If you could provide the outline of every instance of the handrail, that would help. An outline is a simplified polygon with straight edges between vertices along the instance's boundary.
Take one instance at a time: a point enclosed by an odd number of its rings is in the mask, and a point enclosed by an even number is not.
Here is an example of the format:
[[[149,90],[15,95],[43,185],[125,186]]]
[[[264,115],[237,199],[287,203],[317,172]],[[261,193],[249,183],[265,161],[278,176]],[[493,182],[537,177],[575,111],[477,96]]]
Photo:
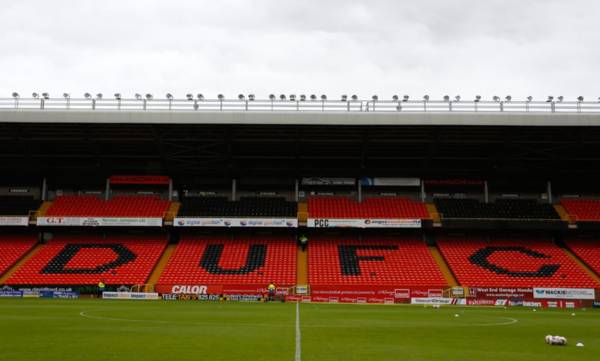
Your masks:
[[[468,101],[427,100],[316,100],[278,100],[190,99],[118,99],[58,98],[54,99],[34,98],[0,98],[0,110],[30,110],[51,111],[62,110],[85,111],[146,111],[193,112],[197,111],[228,112],[316,112],[339,113],[372,113],[451,113],[455,112],[504,113],[600,113],[600,102],[582,101]]]

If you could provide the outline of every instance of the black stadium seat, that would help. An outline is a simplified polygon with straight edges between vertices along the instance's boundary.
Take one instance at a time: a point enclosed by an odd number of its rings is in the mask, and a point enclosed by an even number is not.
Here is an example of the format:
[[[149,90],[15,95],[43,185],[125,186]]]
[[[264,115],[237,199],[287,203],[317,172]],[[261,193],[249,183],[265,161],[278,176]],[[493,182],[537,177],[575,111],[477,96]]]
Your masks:
[[[283,198],[279,197],[241,197],[239,201],[229,201],[224,197],[199,197],[197,198],[186,198],[182,200],[179,215],[181,217],[214,217],[218,216],[237,217],[288,217],[293,218],[297,216],[297,203],[287,201]]]
[[[37,200],[30,196],[0,196],[0,215],[7,216],[28,215],[30,211],[35,211],[41,206],[41,201]]]
[[[551,204],[542,204],[533,199],[500,199],[493,203],[484,203],[474,199],[447,199],[441,198],[434,201],[442,219],[451,219],[455,218],[464,219],[524,219],[559,220],[560,217]]]

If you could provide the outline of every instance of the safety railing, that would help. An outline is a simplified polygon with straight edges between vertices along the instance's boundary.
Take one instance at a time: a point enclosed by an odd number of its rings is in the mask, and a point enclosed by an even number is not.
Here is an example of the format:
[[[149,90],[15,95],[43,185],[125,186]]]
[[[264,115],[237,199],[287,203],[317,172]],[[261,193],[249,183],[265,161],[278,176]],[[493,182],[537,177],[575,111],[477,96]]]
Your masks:
[[[540,113],[600,113],[600,102],[580,101],[491,101],[405,100],[308,100],[270,99],[265,100],[233,99],[141,99],[49,98],[0,98],[0,110],[35,110],[50,111],[54,110],[95,111],[155,111],[192,112],[196,111],[223,112],[341,112],[364,113],[368,112],[385,113],[398,113],[402,112],[421,113],[474,112],[491,113],[521,113],[525,112]]]

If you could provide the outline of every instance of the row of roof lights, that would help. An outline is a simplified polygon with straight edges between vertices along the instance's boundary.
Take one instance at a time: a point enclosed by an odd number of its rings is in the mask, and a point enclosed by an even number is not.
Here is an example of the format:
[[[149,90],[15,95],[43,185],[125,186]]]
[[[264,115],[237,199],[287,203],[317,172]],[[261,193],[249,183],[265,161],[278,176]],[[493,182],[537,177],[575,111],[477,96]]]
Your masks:
[[[284,93],[278,97],[272,93],[268,98],[272,101],[279,100],[284,101],[288,99],[291,101],[305,101],[308,99],[315,101],[319,99],[314,93],[308,97],[302,93],[297,99],[296,95],[292,94],[287,97]],[[191,101],[195,99],[201,101],[205,100],[204,94],[197,94],[195,98],[193,94],[188,93],[185,98]],[[85,93],[83,98],[102,100],[104,95],[100,92],[94,96],[89,93]],[[239,94],[238,98],[241,102],[246,100],[255,101],[255,94],[249,94],[247,97],[243,94]],[[36,99],[42,98],[48,100],[51,96],[46,92],[39,94],[35,92],[31,96]],[[359,97],[353,94],[350,98],[346,95],[342,95],[340,101],[358,101]],[[397,94],[391,97],[393,101],[409,101],[409,95],[404,95],[401,100]],[[134,95],[136,100],[142,100],[145,98],[141,94],[137,93]],[[119,93],[115,93],[113,97],[117,100],[121,100],[123,96]],[[168,92],[165,96],[167,100],[173,100],[174,96]],[[149,93],[145,95],[146,100],[153,100],[154,96]],[[473,101],[478,102],[482,101],[482,96],[476,95]],[[504,101],[508,102],[512,101],[512,95],[506,95]],[[445,102],[451,102],[450,96],[446,95],[442,97]],[[460,95],[456,95],[452,101],[458,102],[462,99]],[[20,98],[19,93],[13,91],[12,97],[16,99]],[[546,102],[551,102],[555,101],[554,96],[548,96]],[[424,95],[422,100],[426,102],[430,100],[430,95]],[[499,102],[503,100],[498,96],[493,96],[493,101]],[[560,102],[564,101],[564,96],[557,96],[556,101]],[[320,100],[325,101],[329,98],[324,94],[320,96]],[[218,101],[226,98],[222,93],[217,96]],[[70,93],[64,93],[63,96],[66,99],[70,99]],[[584,102],[584,96],[578,96],[577,101]],[[370,98],[374,101],[378,101],[379,97],[374,95]],[[529,96],[525,99],[529,102],[533,101],[533,97]],[[597,100],[600,101],[600,96]]]

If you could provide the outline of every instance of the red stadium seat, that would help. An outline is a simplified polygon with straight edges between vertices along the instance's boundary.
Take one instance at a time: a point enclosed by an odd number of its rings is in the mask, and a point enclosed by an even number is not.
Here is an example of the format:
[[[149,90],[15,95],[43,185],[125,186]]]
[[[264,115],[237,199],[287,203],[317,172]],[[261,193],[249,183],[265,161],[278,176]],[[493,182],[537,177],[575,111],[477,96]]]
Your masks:
[[[255,285],[264,286],[273,281],[277,286],[290,286],[296,283],[296,245],[293,239],[270,238],[228,239],[209,239],[197,237],[186,237],[181,240],[169,261],[159,280],[158,284],[207,285]]]
[[[314,218],[394,218],[417,219],[431,219],[424,203],[414,201],[407,198],[378,197],[372,198],[365,198],[361,203],[346,197],[314,197],[308,199],[308,209],[309,217]]]
[[[565,209],[572,219],[576,221],[600,221],[600,200],[586,199],[561,199],[561,204]]]
[[[156,196],[115,196],[113,199],[106,201],[93,196],[61,196],[56,198],[45,214],[49,217],[128,217],[151,218],[162,218],[169,207],[170,202],[166,200],[162,200]]]
[[[13,274],[6,283],[10,285],[96,285],[100,280],[109,285],[123,285],[144,284],[158,261],[167,244],[167,240],[159,236],[125,236],[106,239],[94,236],[66,236],[55,238],[42,247],[39,251]]]
[[[592,240],[576,239],[566,241],[567,246],[597,274],[600,275],[600,242],[597,240]]]
[[[416,239],[373,240],[363,241],[351,240],[311,239],[309,246],[308,258],[309,270],[309,282],[311,286],[328,285],[356,285],[408,287],[412,286],[433,287],[445,287],[447,283],[424,242]]]
[[[449,266],[461,285],[466,286],[493,287],[596,287],[600,286],[589,275],[560,248],[553,242],[549,240],[493,240],[489,241],[470,239],[439,239],[438,245]]]
[[[37,239],[35,235],[2,235],[0,238],[0,275],[3,274],[19,260],[24,257],[26,253],[32,249],[37,242]]]

